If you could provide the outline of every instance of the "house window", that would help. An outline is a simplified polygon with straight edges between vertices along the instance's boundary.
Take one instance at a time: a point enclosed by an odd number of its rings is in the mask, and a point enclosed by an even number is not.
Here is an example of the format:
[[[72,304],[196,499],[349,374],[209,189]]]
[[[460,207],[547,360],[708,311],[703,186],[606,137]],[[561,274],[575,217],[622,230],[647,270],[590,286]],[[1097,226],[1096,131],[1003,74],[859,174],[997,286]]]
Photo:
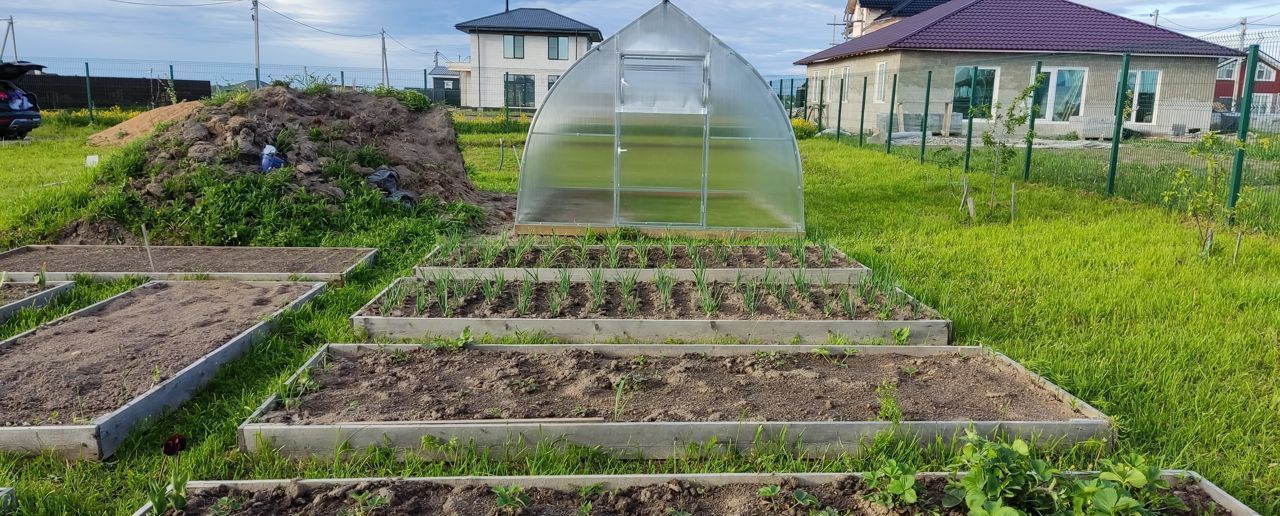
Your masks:
[[[1144,70],[1130,72],[1128,77],[1126,93],[1131,100],[1130,113],[1128,121],[1136,123],[1154,123],[1160,71]]]
[[[973,66],[956,67],[953,93],[953,112],[960,114],[966,119],[972,113],[978,118],[990,118],[991,110],[996,98],[995,94],[998,80],[998,68],[988,68],[978,67],[977,76],[973,78]],[[972,95],[974,105],[970,107],[970,99]]]
[[[548,75],[547,84],[548,91],[552,90],[551,89],[559,79],[561,75]]]
[[[1087,69],[1081,68],[1061,68],[1054,67],[1043,69],[1042,73],[1044,80],[1034,94],[1034,103],[1037,119],[1058,122],[1069,121],[1071,116],[1080,116],[1084,99]]]
[[[1275,95],[1271,94],[1254,94],[1252,100],[1251,112],[1258,114],[1268,114],[1273,112],[1274,106]]]
[[[569,60],[569,37],[548,37],[548,60]]]
[[[848,87],[850,67],[845,67],[843,70],[841,82],[841,88],[842,102],[846,104],[849,100]]]
[[[1276,70],[1264,64],[1259,64],[1256,72],[1255,79],[1257,81],[1268,82],[1272,82],[1276,80]]]
[[[1237,61],[1233,59],[1234,60],[1226,60],[1219,64],[1216,78],[1219,80],[1234,80],[1236,76],[1236,67]]]
[[[444,89],[453,89],[455,84],[451,81],[444,81],[443,83]]]
[[[509,59],[524,59],[524,36],[514,35],[503,35],[503,44],[504,58]]]
[[[885,87],[887,80],[887,62],[879,62],[876,66],[874,93],[874,100],[881,103],[885,101]]]
[[[529,108],[534,106],[534,76],[521,74],[506,74],[505,79],[505,105],[508,107]]]

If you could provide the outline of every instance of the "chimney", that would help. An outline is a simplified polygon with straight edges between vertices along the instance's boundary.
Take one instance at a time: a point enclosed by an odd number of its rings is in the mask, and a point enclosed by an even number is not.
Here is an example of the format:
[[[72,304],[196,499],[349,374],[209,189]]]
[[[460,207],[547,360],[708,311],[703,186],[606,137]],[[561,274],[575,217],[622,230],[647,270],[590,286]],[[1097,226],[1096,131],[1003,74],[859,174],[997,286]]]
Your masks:
[[[505,5],[505,11],[508,12],[510,11],[510,0],[506,0]]]

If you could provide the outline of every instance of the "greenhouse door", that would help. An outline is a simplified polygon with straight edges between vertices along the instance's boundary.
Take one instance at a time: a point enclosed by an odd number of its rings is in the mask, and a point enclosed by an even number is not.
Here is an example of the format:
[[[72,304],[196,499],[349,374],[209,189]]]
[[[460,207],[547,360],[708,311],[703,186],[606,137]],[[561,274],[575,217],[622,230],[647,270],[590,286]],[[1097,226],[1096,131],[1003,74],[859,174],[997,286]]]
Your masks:
[[[615,194],[615,215],[619,224],[636,225],[702,225],[704,220],[707,110],[706,59],[702,56],[671,56],[623,55],[620,70],[620,103],[617,121],[618,150],[617,187]]]

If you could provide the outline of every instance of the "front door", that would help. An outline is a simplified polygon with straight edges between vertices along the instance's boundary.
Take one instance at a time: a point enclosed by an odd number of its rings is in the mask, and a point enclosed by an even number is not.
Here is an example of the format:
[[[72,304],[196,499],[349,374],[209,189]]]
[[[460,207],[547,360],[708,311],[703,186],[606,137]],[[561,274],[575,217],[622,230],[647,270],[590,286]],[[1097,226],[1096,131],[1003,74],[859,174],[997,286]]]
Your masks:
[[[705,59],[701,57],[667,56],[629,56],[622,56],[619,111],[617,217],[620,224],[643,225],[701,225],[705,208],[705,139],[707,119],[707,94]]]

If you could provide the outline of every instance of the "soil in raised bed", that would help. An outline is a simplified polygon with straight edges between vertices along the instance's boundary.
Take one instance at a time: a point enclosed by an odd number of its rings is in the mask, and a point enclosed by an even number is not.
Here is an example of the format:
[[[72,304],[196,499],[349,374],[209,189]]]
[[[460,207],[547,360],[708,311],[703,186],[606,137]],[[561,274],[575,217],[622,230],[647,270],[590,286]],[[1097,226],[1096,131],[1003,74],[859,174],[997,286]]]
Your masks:
[[[313,285],[301,283],[204,281],[160,283],[141,287],[109,302],[95,312],[57,322],[0,347],[0,393],[0,426],[25,426],[51,424],[83,424],[120,407],[217,348],[307,292]]]
[[[155,264],[154,272],[183,273],[341,273],[364,257],[369,250],[349,248],[260,248],[251,247],[217,248],[152,247],[152,254]],[[25,248],[0,257],[0,271],[34,272],[42,270],[53,272],[130,272],[144,273],[153,271],[144,248],[140,246],[68,246]]]
[[[429,259],[428,264],[434,266],[465,267],[549,268],[675,268],[686,269],[703,267],[708,268],[840,268],[855,267],[859,264],[838,251],[811,245],[804,248],[801,258],[791,246],[672,246],[670,254],[661,243],[645,247],[621,246],[612,251],[602,246],[583,248],[576,245],[564,245],[553,247],[531,247],[509,246],[487,249],[482,246],[465,246]]]
[[[705,319],[736,320],[918,320],[938,318],[937,314],[898,292],[887,293],[868,285],[806,283],[802,288],[793,283],[752,280],[739,284],[712,282],[704,289],[692,281],[672,281],[669,297],[656,282],[637,282],[630,286],[617,281],[601,281],[598,295],[594,284],[587,282],[565,283],[506,280],[501,282],[485,279],[436,279],[428,281],[417,279],[403,280],[360,314],[366,316],[405,317],[583,319],[643,319],[676,320]],[[486,295],[485,288],[492,288],[493,294]]]
[[[530,502],[514,514],[522,516],[575,516],[587,502],[592,516],[668,516],[681,513],[703,516],[807,515],[819,508],[833,508],[840,514],[893,515],[923,514],[962,515],[962,510],[942,508],[941,501],[949,480],[939,477],[919,479],[916,489],[921,498],[912,509],[888,509],[869,500],[869,489],[858,477],[846,477],[830,483],[799,487],[792,479],[782,479],[774,503],[763,499],[758,492],[766,484],[730,484],[722,486],[706,486],[679,480],[664,483],[613,490],[600,489],[585,492],[540,488],[523,490]],[[378,507],[372,514],[391,515],[489,516],[497,513],[497,497],[492,488],[484,486],[451,486],[435,483],[386,480],[336,486],[307,487],[297,483],[258,492],[241,491],[222,486],[189,494],[186,515],[218,514],[248,516],[286,514],[357,514],[373,500]],[[1228,515],[1227,511],[1215,505],[1207,493],[1194,484],[1175,485],[1170,492],[1183,500],[1190,509],[1169,514]],[[800,489],[814,496],[819,507],[795,507],[795,495]],[[364,505],[357,501],[357,497],[365,498]]]
[[[43,287],[33,283],[4,283],[0,285],[0,306],[2,306],[31,296],[48,289],[47,285]]]
[[[830,348],[827,353],[765,354],[719,357],[697,355],[610,357],[579,349],[535,354],[509,351],[452,351],[437,349],[387,352],[333,353],[325,366],[309,371],[308,392],[265,416],[266,422],[302,424],[353,422],[559,418],[595,417],[631,422],[740,421],[869,421],[894,417],[894,411],[905,421],[1048,421],[1083,417],[1075,409],[1016,370],[985,356],[950,355],[923,357],[888,354],[849,355],[841,348]]]

